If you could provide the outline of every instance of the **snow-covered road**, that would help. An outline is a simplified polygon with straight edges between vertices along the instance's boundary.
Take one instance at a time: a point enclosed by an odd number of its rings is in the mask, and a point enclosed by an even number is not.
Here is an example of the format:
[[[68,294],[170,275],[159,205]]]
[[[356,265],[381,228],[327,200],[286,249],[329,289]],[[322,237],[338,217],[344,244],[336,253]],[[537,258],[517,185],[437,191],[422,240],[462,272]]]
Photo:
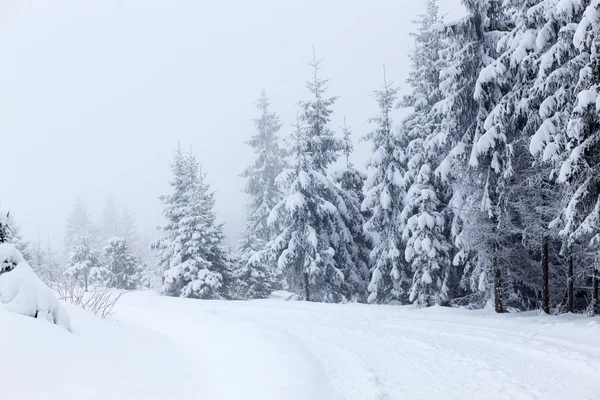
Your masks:
[[[160,297],[147,292],[127,294],[120,302],[114,317],[122,323],[141,325],[162,334],[179,346],[188,350],[187,355],[198,362],[197,382],[181,383],[190,385],[190,398],[213,399],[373,400],[380,399],[402,400],[413,399],[600,399],[600,325],[598,320],[575,316],[495,315],[490,313],[441,308],[418,310],[395,306],[335,305],[285,301],[275,299],[245,302],[200,301]]]

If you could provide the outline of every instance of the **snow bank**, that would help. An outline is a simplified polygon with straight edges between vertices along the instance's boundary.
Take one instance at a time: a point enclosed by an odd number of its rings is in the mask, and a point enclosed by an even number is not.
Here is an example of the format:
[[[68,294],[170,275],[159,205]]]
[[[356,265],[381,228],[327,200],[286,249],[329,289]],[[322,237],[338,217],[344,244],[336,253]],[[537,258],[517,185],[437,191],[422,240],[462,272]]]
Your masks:
[[[2,399],[37,400],[126,400],[137,399],[152,400],[201,398],[203,379],[192,360],[187,357],[182,349],[159,334],[134,325],[119,324],[112,321],[103,320],[74,306],[66,305],[72,319],[73,333],[54,325],[0,309],[0,359],[0,391]]]
[[[0,307],[5,310],[32,317],[36,317],[47,320],[68,330],[71,330],[70,317],[63,307],[57,300],[54,294],[37,276],[18,250],[12,244],[4,243],[0,245],[0,296]]]

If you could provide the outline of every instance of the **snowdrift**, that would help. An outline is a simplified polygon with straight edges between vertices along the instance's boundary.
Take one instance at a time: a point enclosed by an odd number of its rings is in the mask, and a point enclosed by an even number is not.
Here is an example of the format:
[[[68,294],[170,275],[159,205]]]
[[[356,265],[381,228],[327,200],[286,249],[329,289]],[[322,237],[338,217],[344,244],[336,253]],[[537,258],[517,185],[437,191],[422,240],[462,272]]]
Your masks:
[[[51,289],[40,280],[18,250],[12,244],[2,243],[0,247],[0,308],[9,311],[28,316],[47,320],[66,329],[71,330],[70,318],[63,306],[59,303]]]
[[[197,374],[196,363],[187,358],[180,347],[155,332],[133,325],[104,320],[74,306],[66,305],[72,321],[72,332],[46,322],[0,309],[0,359],[0,398],[5,399],[34,400],[121,400],[142,399],[146,400],[196,398],[193,393],[201,393],[202,377]]]

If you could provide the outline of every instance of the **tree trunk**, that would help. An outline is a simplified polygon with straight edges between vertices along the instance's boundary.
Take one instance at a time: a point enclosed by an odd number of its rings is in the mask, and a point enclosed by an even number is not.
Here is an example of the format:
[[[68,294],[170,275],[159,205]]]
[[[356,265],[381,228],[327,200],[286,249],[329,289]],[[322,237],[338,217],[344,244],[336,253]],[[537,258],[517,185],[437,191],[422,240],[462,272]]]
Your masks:
[[[548,244],[548,237],[544,235],[543,239],[542,250],[542,269],[541,273],[542,283],[542,311],[547,314],[550,312],[549,307],[549,267]]]
[[[310,292],[309,285],[308,272],[304,272],[304,277],[305,295],[305,299],[306,301],[310,301]]]
[[[568,257],[567,276],[567,312],[574,313],[574,291],[573,286],[574,282],[573,275],[573,262],[572,255],[569,251]]]
[[[597,269],[595,267],[593,275],[593,291],[592,296],[593,294],[592,305],[592,315],[597,315],[599,310],[598,309],[599,303],[598,299],[599,295],[599,281],[600,279],[599,274]]]
[[[501,294],[501,274],[500,269],[498,263],[498,259],[497,252],[496,249],[493,258],[494,282],[494,305],[496,313],[503,313],[503,308]]]

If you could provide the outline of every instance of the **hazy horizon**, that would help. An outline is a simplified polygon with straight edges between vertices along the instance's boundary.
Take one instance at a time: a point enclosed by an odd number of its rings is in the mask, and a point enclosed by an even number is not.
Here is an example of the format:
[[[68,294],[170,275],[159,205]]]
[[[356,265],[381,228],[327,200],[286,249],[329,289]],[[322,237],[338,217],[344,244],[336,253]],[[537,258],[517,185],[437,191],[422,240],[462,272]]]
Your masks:
[[[52,2],[0,0],[0,49],[5,58],[0,66],[0,129],[4,145],[3,160],[9,172],[0,177],[0,205],[11,209],[27,240],[50,237],[56,247],[61,248],[66,219],[78,195],[88,204],[92,215],[98,222],[106,195],[112,193],[117,205],[133,211],[141,233],[151,233],[163,221],[158,196],[169,191],[170,162],[178,141],[184,149],[191,146],[216,193],[216,212],[233,247],[245,215],[244,180],[237,175],[255,159],[251,150],[244,142],[255,132],[252,119],[258,115],[254,103],[264,87],[271,100],[272,110],[281,115],[283,137],[289,133],[297,111],[297,102],[308,97],[304,84],[311,74],[312,45],[323,60],[322,77],[329,79],[328,96],[341,96],[334,107],[332,127],[338,131],[345,115],[354,133],[355,151],[352,161],[363,170],[370,153],[370,143],[357,142],[370,128],[365,121],[378,112],[372,93],[383,83],[382,64],[386,66],[387,77],[407,92],[406,80],[410,65],[408,57],[414,21],[425,5],[407,1],[377,0],[369,2],[347,1],[341,8],[338,1],[281,2],[270,0],[250,2],[209,0],[200,4],[187,0],[174,2],[130,0],[100,1],[61,0]],[[449,21],[462,15],[460,0],[441,0],[441,11]]]

